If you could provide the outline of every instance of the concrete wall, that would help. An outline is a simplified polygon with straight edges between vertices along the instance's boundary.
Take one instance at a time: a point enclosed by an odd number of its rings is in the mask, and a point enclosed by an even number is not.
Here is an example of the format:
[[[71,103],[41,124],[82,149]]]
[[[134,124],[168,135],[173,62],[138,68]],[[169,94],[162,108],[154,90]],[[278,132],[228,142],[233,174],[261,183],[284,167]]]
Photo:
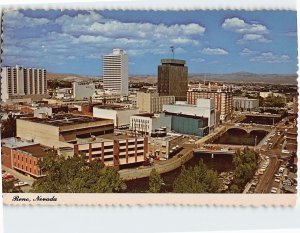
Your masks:
[[[130,123],[130,117],[133,115],[138,114],[139,110],[137,109],[127,109],[121,110],[105,109],[94,107],[93,110],[93,116],[96,117],[113,120],[113,122],[116,128],[117,127],[123,125],[129,125]]]

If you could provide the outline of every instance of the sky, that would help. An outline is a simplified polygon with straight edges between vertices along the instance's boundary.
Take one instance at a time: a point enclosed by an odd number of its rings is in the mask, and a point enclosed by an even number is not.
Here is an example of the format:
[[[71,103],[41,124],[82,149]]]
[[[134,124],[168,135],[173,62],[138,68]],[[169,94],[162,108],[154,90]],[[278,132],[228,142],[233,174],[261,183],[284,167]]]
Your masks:
[[[296,11],[290,11],[133,11],[84,11],[66,10],[62,11],[54,10],[18,10],[20,11],[5,11],[3,21],[3,52],[2,56],[3,64],[9,66],[22,65],[26,67],[38,67],[45,68],[50,72],[102,76],[102,56],[111,53],[113,48],[123,48],[129,56],[129,74],[156,75],[160,60],[166,58],[172,58],[171,46],[175,47],[175,58],[185,60],[190,74],[205,73],[229,73],[240,72],[286,74],[297,74],[297,38]]]

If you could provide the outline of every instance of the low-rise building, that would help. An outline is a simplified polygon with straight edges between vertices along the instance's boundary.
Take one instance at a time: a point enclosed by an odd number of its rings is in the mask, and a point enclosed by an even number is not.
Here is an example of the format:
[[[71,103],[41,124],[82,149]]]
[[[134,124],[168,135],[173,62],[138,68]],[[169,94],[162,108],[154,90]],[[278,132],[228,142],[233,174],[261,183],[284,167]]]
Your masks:
[[[148,155],[148,137],[132,137],[125,135],[121,135],[109,134],[99,137],[87,138],[83,139],[79,139],[74,146],[74,154],[84,156],[89,161],[96,159],[101,160],[105,165],[110,166],[114,166],[118,167],[123,166],[130,164],[136,164],[145,162]]]
[[[130,117],[136,114],[138,114],[139,110],[135,108],[128,108],[121,105],[106,105],[102,106],[95,106],[93,109],[93,116],[95,117],[109,119],[113,120],[113,122],[116,128],[117,127],[126,125],[130,126]]]
[[[109,119],[104,119],[86,116],[70,114],[58,114],[51,117],[43,118],[30,117],[26,118],[17,119],[16,124],[17,137],[19,137],[23,139],[32,140],[43,145],[56,148],[60,147],[69,146],[68,142],[76,141],[77,138],[89,136],[93,135],[95,136],[107,134],[114,132],[114,128],[113,121]]]
[[[6,138],[2,139],[1,146],[2,155],[1,157],[3,165],[9,168],[13,169],[22,173],[30,175],[36,178],[41,177],[45,175],[42,170],[39,166],[39,161],[46,157],[53,155],[52,148],[47,147],[43,146],[38,143],[28,140],[24,140],[20,138]]]
[[[256,110],[259,106],[259,100],[257,99],[252,99],[244,97],[233,97],[233,102],[234,110],[237,111],[252,111]]]
[[[164,113],[157,114],[151,113],[139,113],[141,114],[137,114],[130,117],[130,129],[134,131],[135,132],[137,132],[141,133],[145,135],[151,135],[151,133],[158,129],[163,128],[164,128],[168,131],[172,130],[171,129],[171,116],[169,116]]]
[[[175,104],[171,105],[165,105],[163,106],[163,110],[167,112],[172,113],[187,115],[201,117],[207,118],[208,120],[209,132],[213,131],[216,125],[216,114],[215,110],[214,99],[197,99],[196,104],[196,105],[187,104],[186,102],[177,101]]]
[[[175,155],[178,151],[182,149],[180,144],[183,138],[183,135],[175,134],[168,134],[167,136],[163,137],[151,137],[149,140],[149,156],[155,156],[155,157],[168,159]]]
[[[73,88],[72,92],[73,94],[73,98],[76,100],[90,99],[93,95],[95,92],[95,84],[90,82],[73,82]]]
[[[158,113],[163,111],[163,105],[170,104],[174,104],[175,102],[175,96],[158,96],[160,95],[156,92],[137,92],[137,97],[136,104],[139,109],[139,110],[142,114],[143,112],[152,113]]]
[[[172,120],[171,127],[172,131],[183,134],[192,135],[200,137],[204,137],[205,136],[209,133],[208,118],[193,115],[189,115],[178,113],[174,113],[166,112],[166,115],[168,115],[172,116]]]
[[[110,166],[117,166],[117,167],[128,164],[138,164],[144,162],[148,153],[148,139],[145,137],[134,137],[127,135],[114,134],[114,129],[113,120],[72,114],[59,114],[46,118],[36,118],[34,117],[18,119],[17,122],[17,136],[29,140],[33,143],[39,143],[46,146],[57,149],[59,155],[69,155],[67,156],[79,155],[84,156],[89,161],[96,159],[103,161],[105,165]]]

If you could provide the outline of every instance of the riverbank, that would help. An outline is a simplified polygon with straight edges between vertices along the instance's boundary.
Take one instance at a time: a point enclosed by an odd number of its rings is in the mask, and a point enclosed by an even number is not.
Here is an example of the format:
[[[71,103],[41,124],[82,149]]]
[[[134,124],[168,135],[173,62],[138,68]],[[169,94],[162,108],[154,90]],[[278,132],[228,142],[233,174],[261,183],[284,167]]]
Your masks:
[[[176,169],[180,167],[185,163],[190,160],[193,156],[193,148],[184,148],[181,152],[170,159],[169,159],[165,161],[157,161],[151,166],[144,167],[140,167],[135,169],[124,169],[119,171],[120,177],[124,180],[129,180],[138,179],[142,178],[149,177],[152,170],[152,169],[156,169],[156,171],[160,174],[166,173]]]

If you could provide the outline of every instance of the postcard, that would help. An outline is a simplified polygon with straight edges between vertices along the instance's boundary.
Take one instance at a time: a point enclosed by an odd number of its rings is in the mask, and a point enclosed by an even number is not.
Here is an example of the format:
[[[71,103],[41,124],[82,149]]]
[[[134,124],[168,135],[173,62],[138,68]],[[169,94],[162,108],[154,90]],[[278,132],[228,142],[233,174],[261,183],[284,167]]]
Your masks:
[[[1,76],[1,149],[2,185],[4,204],[21,205],[56,205],[60,204],[81,205],[191,204],[232,205],[295,205],[297,189],[297,119],[298,113],[297,56],[297,11],[276,10],[163,10],[76,9],[71,7],[62,9],[2,9]]]

